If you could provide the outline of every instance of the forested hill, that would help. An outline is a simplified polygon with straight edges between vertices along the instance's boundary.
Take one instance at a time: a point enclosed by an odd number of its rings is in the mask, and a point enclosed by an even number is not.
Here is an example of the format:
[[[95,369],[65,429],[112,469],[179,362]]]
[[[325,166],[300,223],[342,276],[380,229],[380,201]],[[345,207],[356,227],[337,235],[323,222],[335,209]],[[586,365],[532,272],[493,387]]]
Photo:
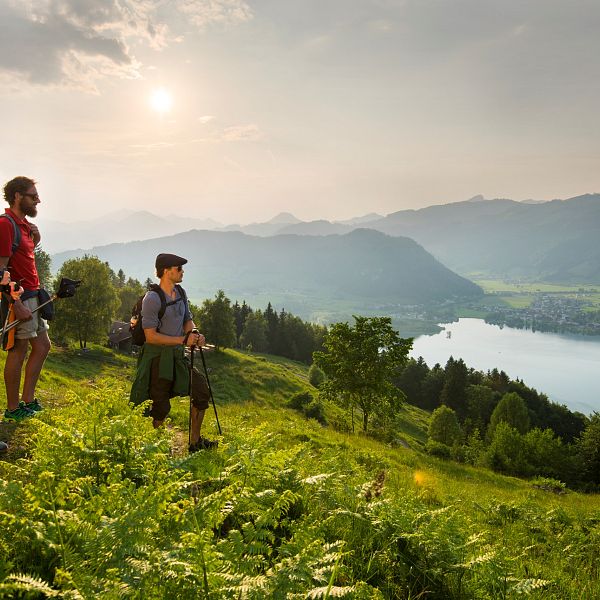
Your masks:
[[[579,282],[600,283],[600,194],[589,194],[569,199],[527,204],[510,200],[487,200],[462,202],[428,207],[420,210],[406,210],[393,213],[382,219],[371,222],[367,226],[392,235],[410,236],[445,264],[460,273],[480,272],[495,276],[522,276],[561,282]]]
[[[474,297],[483,293],[479,287],[449,270],[410,238],[388,236],[376,231],[360,229],[345,235],[315,236],[286,235],[263,238],[243,234],[239,232],[191,231],[167,237],[67,252],[53,256],[53,268],[58,269],[65,260],[87,254],[95,255],[116,269],[122,268],[128,274],[142,280],[153,276],[154,257],[161,252],[172,252],[190,259],[185,268],[185,284],[191,298],[203,298],[212,295],[219,288],[226,290],[227,294],[250,300],[267,295],[271,298],[287,298],[300,305],[318,306],[320,302],[335,301],[365,302],[374,305],[386,303],[418,304],[460,297]]]

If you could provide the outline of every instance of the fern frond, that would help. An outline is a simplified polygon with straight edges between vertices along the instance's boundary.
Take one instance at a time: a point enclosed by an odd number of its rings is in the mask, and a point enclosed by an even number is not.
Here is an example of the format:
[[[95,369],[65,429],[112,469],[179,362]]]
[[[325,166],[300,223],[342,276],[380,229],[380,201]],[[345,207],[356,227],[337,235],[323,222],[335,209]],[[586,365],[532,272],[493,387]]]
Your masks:
[[[318,588],[314,588],[308,592],[307,597],[312,600],[323,599],[330,597],[342,598],[354,593],[356,590],[355,586],[323,586]]]
[[[13,575],[9,575],[0,585],[0,593],[5,592],[28,592],[42,593],[49,597],[55,597],[59,596],[59,592],[51,587],[48,583],[37,577],[25,574],[15,574]]]
[[[536,590],[544,589],[552,584],[552,582],[548,580],[538,579],[525,579],[517,581],[512,587],[512,591],[517,594],[521,594],[526,595]]]
[[[325,481],[335,476],[335,473],[320,473],[322,474],[313,475],[301,480],[301,484],[302,483],[309,485],[314,485]]]

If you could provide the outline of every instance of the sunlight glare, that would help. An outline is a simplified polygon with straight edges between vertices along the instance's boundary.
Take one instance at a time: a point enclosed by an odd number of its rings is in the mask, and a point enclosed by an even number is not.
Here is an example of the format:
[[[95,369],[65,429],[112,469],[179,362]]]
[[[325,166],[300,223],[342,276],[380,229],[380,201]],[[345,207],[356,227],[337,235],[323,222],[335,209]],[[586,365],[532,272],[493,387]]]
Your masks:
[[[150,104],[152,108],[156,111],[160,113],[164,113],[169,112],[173,104],[173,100],[171,95],[165,88],[160,88],[153,91],[150,98]]]

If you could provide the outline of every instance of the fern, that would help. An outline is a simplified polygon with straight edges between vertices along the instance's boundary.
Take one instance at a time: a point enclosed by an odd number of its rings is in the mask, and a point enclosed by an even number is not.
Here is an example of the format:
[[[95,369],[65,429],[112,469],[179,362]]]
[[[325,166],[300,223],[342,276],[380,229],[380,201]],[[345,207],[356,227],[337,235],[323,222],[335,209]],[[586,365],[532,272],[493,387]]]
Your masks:
[[[47,598],[58,597],[60,593],[41,579],[30,575],[18,573],[8,576],[4,581],[0,583],[0,597],[12,598],[14,593],[28,593],[44,594]]]

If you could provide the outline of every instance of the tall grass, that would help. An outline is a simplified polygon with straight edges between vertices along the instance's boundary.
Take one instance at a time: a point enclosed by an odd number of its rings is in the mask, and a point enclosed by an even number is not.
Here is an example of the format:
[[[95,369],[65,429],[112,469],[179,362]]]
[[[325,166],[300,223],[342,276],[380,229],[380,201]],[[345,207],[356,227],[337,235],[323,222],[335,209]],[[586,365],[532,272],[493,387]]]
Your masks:
[[[62,373],[64,394],[46,414],[22,427],[26,456],[0,464],[0,598],[309,598],[599,598],[600,500],[575,494],[556,496],[518,480],[437,460],[406,448],[395,449],[373,440],[329,430],[283,407],[287,396],[305,388],[305,371],[293,363],[229,353],[212,358],[214,386],[225,434],[217,450],[186,456],[176,450],[186,421],[187,401],[175,401],[174,427],[155,431],[139,409],[128,406],[128,379],[118,364],[90,382],[85,371],[85,357],[74,357],[73,379]]]

